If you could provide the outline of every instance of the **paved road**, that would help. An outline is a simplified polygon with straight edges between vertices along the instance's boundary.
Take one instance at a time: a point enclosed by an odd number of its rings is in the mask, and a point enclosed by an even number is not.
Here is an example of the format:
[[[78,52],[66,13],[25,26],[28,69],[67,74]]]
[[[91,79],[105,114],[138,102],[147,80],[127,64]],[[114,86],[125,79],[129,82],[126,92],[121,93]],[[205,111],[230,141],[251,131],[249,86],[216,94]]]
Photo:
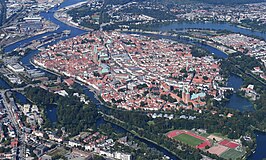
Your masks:
[[[12,124],[15,128],[16,132],[16,137],[17,135],[19,143],[18,152],[16,153],[20,153],[20,154],[16,156],[20,159],[24,159],[25,155],[26,156],[25,152],[22,152],[26,149],[25,144],[25,137],[24,133],[25,134],[22,130],[23,129],[19,127],[19,122],[16,120],[14,111],[13,111],[12,107],[7,101],[7,97],[5,95],[6,91],[2,91],[1,93],[3,98],[3,103],[6,109],[7,109],[8,115],[9,118]]]
[[[8,118],[9,118],[12,124],[15,128],[16,133],[16,137],[17,137],[19,142],[18,151],[16,157],[21,160],[27,159],[26,158],[26,136],[24,132],[20,126],[19,127],[19,123],[16,118],[14,110],[11,105],[12,104],[8,103],[7,97],[5,95],[7,91],[21,91],[28,87],[32,86],[32,87],[36,85],[34,85],[30,84],[20,88],[15,88],[11,89],[1,90],[1,92],[0,92],[3,98],[3,105],[4,105],[6,109],[8,114]]]

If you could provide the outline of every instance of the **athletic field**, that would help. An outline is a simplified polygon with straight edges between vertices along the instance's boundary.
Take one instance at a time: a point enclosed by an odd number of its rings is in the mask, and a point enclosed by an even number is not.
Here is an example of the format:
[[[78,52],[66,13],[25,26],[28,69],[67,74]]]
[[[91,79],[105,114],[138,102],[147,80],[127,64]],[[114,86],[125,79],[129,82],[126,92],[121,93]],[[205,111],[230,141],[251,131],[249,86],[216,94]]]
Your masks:
[[[190,135],[183,133],[181,134],[180,134],[174,137],[174,139],[175,139],[181,142],[189,145],[194,147],[199,145],[200,144],[204,142],[204,141]]]
[[[233,149],[229,149],[229,150],[224,152],[219,156],[225,159],[230,159],[234,160],[238,158],[242,157],[243,153],[235,150]]]

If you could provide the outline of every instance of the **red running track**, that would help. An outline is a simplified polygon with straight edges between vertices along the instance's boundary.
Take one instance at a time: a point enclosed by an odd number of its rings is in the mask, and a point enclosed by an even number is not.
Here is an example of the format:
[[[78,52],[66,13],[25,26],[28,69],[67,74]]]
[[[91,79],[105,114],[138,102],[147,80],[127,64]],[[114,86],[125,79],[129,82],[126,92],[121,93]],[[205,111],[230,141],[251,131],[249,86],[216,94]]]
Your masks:
[[[206,146],[211,146],[210,140],[209,142],[205,137],[203,137],[198,135],[192,132],[187,131],[183,130],[176,130],[172,131],[168,133],[167,132],[167,137],[170,138],[172,138],[177,136],[181,134],[186,134],[192,136],[196,138],[205,141],[197,146],[196,147],[196,148],[201,149],[205,149]]]

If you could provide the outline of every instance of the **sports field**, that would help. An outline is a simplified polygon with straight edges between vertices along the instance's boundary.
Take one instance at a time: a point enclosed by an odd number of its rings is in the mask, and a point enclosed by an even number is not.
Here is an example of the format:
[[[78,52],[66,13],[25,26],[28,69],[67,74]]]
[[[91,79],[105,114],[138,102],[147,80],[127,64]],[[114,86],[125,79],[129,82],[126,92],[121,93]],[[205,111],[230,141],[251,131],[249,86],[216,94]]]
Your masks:
[[[229,150],[221,154],[220,157],[224,158],[225,159],[230,159],[234,160],[240,157],[242,157],[243,153],[235,150],[233,149],[229,149]]]
[[[183,133],[181,134],[180,134],[174,137],[174,139],[178,140],[179,141],[194,147],[204,142],[204,141],[189,135],[184,133]]]
[[[216,145],[214,146],[213,146],[207,150],[209,153],[218,155],[219,156],[223,153],[227,151],[228,149],[229,148],[221,145]]]
[[[239,146],[240,145],[234,142],[231,142],[231,141],[224,139],[226,140],[221,141],[219,144],[230,148],[235,148]]]

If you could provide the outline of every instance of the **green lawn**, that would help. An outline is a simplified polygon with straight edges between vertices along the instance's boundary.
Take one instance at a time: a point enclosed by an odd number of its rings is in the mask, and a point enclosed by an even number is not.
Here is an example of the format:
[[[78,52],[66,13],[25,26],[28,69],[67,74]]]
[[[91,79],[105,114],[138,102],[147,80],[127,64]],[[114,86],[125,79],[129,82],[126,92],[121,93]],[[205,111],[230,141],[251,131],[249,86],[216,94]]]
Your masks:
[[[202,136],[206,138],[211,134],[205,133],[201,133],[200,136]]]
[[[220,156],[225,159],[232,159],[232,160],[236,159],[240,157],[242,157],[243,153],[235,150],[233,149],[229,149],[229,150],[221,154]]]
[[[202,143],[204,141],[199,139],[198,139],[194,137],[183,133],[184,134],[181,134],[173,138],[175,139],[186,144],[191,145],[189,146],[194,146],[194,147]]]
[[[155,122],[153,121],[149,121],[146,123],[150,126],[155,125]]]
[[[211,134],[222,138],[227,138],[225,139],[229,138],[225,135],[220,134],[222,133],[213,133]]]

